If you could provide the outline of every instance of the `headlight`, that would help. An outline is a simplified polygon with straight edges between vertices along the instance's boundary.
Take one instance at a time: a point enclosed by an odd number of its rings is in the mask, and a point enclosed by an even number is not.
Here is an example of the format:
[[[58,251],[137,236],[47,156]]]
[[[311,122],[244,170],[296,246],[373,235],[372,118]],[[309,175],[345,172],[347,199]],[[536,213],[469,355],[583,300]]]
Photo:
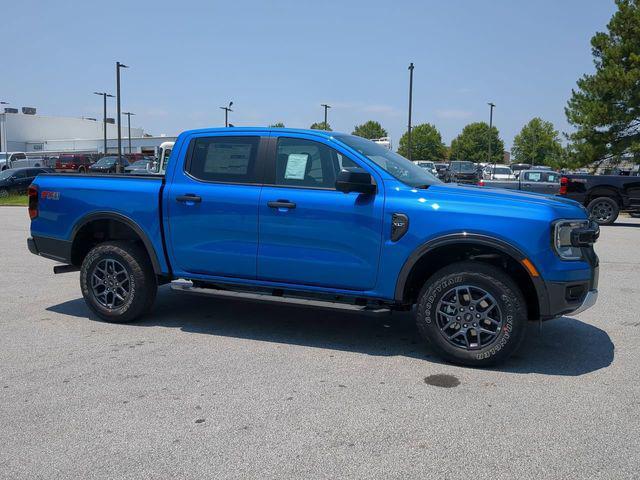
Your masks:
[[[581,248],[573,245],[572,242],[572,231],[581,228],[586,228],[589,224],[589,222],[585,220],[562,220],[554,223],[553,234],[553,243],[556,253],[564,260],[578,260],[582,258],[582,253]]]

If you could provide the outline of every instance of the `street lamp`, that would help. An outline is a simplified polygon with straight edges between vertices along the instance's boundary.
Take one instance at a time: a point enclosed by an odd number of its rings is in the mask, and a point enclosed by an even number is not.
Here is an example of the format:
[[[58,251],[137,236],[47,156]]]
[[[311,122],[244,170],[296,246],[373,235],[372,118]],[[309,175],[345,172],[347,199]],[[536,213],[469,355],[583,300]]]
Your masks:
[[[0,124],[0,151],[4,151],[2,149],[2,135],[1,137],[2,131],[2,124]],[[4,101],[0,101],[0,105],[8,105],[9,103]],[[6,113],[5,115],[5,122],[2,123],[6,123]],[[6,140],[5,141],[6,143]]]
[[[219,108],[224,110],[225,112],[225,127],[227,127],[229,126],[228,121],[228,113],[233,111],[231,108],[232,104],[233,106],[233,101],[231,101],[227,107],[219,107]]]
[[[493,109],[495,108],[495,104],[491,102],[487,103],[490,107],[490,119],[488,137],[488,164],[491,164],[491,157],[492,153],[491,144],[492,134],[491,136],[492,125]],[[491,178],[494,179],[495,177],[495,170],[496,164],[494,160],[493,165],[492,174]]]
[[[327,113],[329,108],[331,108],[331,106],[326,104],[321,104],[321,105],[324,109],[324,127],[326,131],[328,128],[328,118]]]
[[[129,112],[124,112],[122,113],[128,117],[128,147],[129,153],[131,156],[132,151],[131,142],[131,130],[130,117],[136,114]]]
[[[106,122],[107,114],[107,105],[106,101],[107,97],[113,98],[114,96],[105,92],[92,92],[97,95],[103,96],[103,131],[104,151],[105,157],[107,154],[107,120]]]
[[[411,118],[412,114],[412,100],[413,80],[413,76],[414,64],[410,62],[408,69],[410,73],[409,84],[409,97],[408,120],[408,139],[407,137],[408,143],[408,159],[411,160],[412,158],[411,132],[412,128],[411,124],[412,122]]]
[[[122,152],[121,145],[121,103],[120,80],[120,69],[125,68],[129,68],[128,66],[123,64],[118,61],[116,64],[116,83],[117,113],[117,128],[118,140],[117,144],[118,148],[118,158],[116,164],[116,172],[119,173],[121,172],[121,156]]]

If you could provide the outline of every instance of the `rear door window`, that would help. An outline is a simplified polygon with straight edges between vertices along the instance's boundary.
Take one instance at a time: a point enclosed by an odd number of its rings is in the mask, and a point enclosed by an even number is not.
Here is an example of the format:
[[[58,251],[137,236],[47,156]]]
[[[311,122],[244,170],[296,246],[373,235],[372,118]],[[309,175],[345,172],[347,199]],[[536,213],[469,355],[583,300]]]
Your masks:
[[[256,136],[236,137],[220,136],[218,137],[202,137],[194,139],[191,148],[191,155],[185,170],[194,178],[205,181],[228,183],[258,183],[257,166],[257,152],[260,138]]]

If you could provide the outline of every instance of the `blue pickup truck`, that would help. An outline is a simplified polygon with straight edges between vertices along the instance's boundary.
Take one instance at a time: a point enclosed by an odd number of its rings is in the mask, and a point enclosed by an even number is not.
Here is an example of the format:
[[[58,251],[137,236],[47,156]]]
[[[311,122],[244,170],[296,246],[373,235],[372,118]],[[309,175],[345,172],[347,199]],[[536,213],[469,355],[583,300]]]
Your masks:
[[[32,233],[27,245],[32,253],[63,263],[53,268],[57,272],[79,270],[81,290],[88,306],[100,318],[114,322],[129,322],[151,311],[158,286],[173,281],[174,288],[211,296],[249,296],[278,301],[293,301],[331,308],[413,310],[420,333],[439,355],[451,362],[481,367],[507,359],[524,339],[528,321],[548,319],[589,309],[597,298],[598,260],[593,248],[600,231],[581,205],[570,200],[504,190],[444,184],[430,173],[397,154],[358,136],[313,130],[250,128],[188,130],[178,137],[165,176],[84,175],[48,174],[38,176],[28,191]]]

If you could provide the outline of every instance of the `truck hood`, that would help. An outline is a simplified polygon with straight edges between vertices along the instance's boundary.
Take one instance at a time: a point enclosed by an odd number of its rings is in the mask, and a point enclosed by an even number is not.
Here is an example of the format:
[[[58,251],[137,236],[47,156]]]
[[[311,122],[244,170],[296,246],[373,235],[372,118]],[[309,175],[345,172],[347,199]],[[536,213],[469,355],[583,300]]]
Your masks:
[[[524,204],[532,208],[550,208],[556,211],[559,216],[565,216],[568,218],[587,218],[588,215],[585,209],[578,202],[558,196],[516,191],[505,189],[445,184],[443,185],[434,185],[428,188],[433,195],[454,196],[460,200],[464,199],[477,205],[485,202],[493,207],[497,204],[508,204],[517,203],[521,205]]]

